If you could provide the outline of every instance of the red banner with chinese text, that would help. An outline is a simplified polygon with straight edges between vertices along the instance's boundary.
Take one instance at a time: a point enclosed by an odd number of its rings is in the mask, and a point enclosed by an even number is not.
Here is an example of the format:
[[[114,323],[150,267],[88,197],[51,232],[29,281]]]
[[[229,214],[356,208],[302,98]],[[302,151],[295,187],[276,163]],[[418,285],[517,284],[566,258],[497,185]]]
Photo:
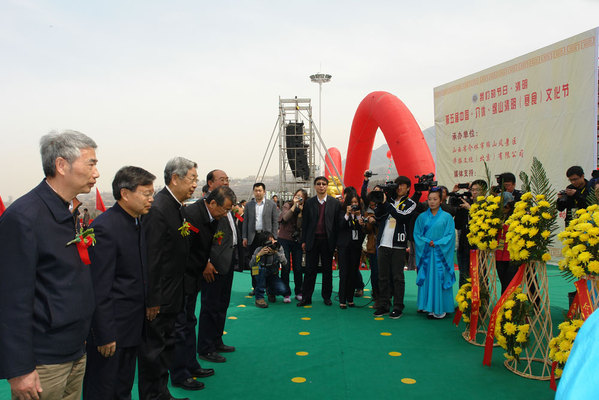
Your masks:
[[[476,340],[476,335],[479,314],[480,300],[479,276],[478,263],[478,251],[474,250],[470,250],[470,273],[472,292],[472,296],[470,324],[470,340]]]

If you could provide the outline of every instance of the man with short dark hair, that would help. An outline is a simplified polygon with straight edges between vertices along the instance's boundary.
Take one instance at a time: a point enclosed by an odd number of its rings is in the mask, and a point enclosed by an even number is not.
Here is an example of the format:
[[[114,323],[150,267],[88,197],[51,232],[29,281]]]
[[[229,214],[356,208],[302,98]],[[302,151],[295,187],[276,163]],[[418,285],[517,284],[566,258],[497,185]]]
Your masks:
[[[510,172],[506,172],[501,174],[499,179],[504,191],[511,193],[514,198],[514,201],[520,201],[522,194],[521,190],[516,189],[516,178],[514,174]]]
[[[141,168],[128,166],[120,169],[116,174],[112,183],[113,195],[117,203],[94,220],[90,227],[94,229],[97,244],[90,249],[91,271],[96,302],[96,308],[92,322],[91,331],[87,341],[87,363],[83,389],[83,399],[130,399],[135,375],[135,368],[144,325],[147,272],[147,251],[145,234],[141,228],[141,216],[148,213],[153,202],[154,191],[153,182],[156,176]]]
[[[167,386],[169,373],[168,369],[174,346],[173,335],[175,322],[178,314],[183,308],[184,300],[184,274],[189,250],[187,238],[181,232],[183,221],[181,210],[184,201],[191,198],[198,184],[197,164],[182,157],[176,157],[167,162],[164,172],[165,186],[155,197],[153,206],[145,218],[143,225],[147,239],[148,255],[149,285],[146,306],[147,328],[145,337],[140,349],[138,386],[140,399],[172,398]]]
[[[87,249],[91,237],[81,239],[76,219],[70,209],[79,193],[89,193],[99,175],[96,165],[96,143],[86,135],[75,131],[51,132],[40,139],[40,150],[45,178],[38,186],[14,202],[0,217],[0,313],[2,320],[0,327],[0,379],[8,379],[13,399],[39,399],[43,391],[43,399],[80,399],[86,362],[85,345],[94,309],[94,296]]]
[[[559,192],[557,202],[557,210],[560,211],[566,210],[565,225],[567,227],[578,209],[585,208],[587,207],[587,197],[591,188],[588,181],[585,179],[582,167],[578,166],[572,166],[566,171],[566,175],[570,183],[565,190]]]
[[[416,203],[409,196],[411,181],[405,176],[399,176],[395,181],[397,187],[394,199],[385,197],[385,201],[377,206],[375,210],[375,217],[379,226],[377,241],[377,249],[379,273],[379,295],[376,302],[375,316],[381,316],[389,313],[391,302],[393,296],[393,308],[390,314],[390,318],[397,319],[403,315],[405,286],[404,269],[406,261],[406,252],[408,237],[408,226],[412,217],[416,210]],[[391,293],[391,278],[393,282],[393,293]]]
[[[332,261],[337,239],[338,220],[340,212],[340,203],[334,198],[327,195],[328,179],[323,176],[315,177],[314,184],[316,195],[306,201],[303,210],[301,240],[302,248],[306,253],[306,265],[305,276],[302,288],[302,300],[296,304],[300,307],[312,304],[312,295],[314,290],[319,260],[322,268],[322,297],[326,306],[332,305],[331,297],[332,291]]]

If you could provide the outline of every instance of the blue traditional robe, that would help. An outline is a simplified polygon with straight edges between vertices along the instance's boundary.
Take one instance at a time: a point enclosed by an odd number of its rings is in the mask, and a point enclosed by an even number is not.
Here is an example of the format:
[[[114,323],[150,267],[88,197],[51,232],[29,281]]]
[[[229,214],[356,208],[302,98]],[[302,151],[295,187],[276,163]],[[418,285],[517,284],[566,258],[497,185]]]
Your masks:
[[[419,310],[423,310],[436,315],[453,312],[454,308],[453,286],[455,282],[454,262],[455,242],[455,226],[451,215],[439,208],[436,215],[431,214],[430,209],[417,217],[414,230],[414,237],[416,253],[416,261],[418,269],[417,281],[418,291],[417,305]],[[432,240],[434,247],[428,245]]]

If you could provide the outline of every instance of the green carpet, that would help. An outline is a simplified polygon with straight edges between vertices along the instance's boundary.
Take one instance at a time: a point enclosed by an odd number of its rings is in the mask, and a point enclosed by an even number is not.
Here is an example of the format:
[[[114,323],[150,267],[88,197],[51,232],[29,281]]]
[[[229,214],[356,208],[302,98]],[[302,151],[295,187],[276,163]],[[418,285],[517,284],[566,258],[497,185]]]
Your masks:
[[[416,312],[416,298],[415,271],[406,271],[405,313],[400,320],[373,319],[368,297],[356,299],[357,308],[341,310],[335,302],[332,307],[325,306],[320,298],[320,284],[316,290],[312,308],[296,308],[294,299],[291,304],[284,304],[281,297],[266,310],[254,307],[254,299],[246,297],[250,287],[250,276],[246,273],[236,273],[224,340],[226,344],[236,346],[237,352],[226,354],[227,362],[223,364],[202,363],[203,367],[216,368],[215,376],[203,380],[207,386],[203,391],[191,392],[171,387],[173,396],[197,399],[326,399],[481,399],[554,399],[548,382],[525,379],[504,368],[503,348],[494,348],[492,367],[482,366],[483,348],[469,344],[462,337],[463,323],[457,328],[451,324],[451,318],[432,322]],[[567,308],[567,293],[574,287],[561,278],[556,267],[549,266],[549,283],[552,315],[554,326],[562,322]],[[0,400],[10,398],[9,384],[4,380],[0,384]],[[293,377],[306,379],[301,383],[292,382]],[[362,271],[366,282],[370,272]],[[138,399],[135,385],[133,398]],[[308,355],[296,355],[305,351]]]

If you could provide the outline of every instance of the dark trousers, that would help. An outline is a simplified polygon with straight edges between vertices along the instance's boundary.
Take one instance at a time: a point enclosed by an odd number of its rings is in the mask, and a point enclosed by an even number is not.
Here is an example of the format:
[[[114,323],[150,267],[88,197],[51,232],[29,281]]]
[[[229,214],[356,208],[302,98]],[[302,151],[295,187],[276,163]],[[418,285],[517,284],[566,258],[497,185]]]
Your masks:
[[[303,252],[300,243],[284,239],[279,239],[278,241],[284,249],[285,256],[287,260],[287,265],[283,266],[281,270],[281,279],[286,286],[290,289],[290,267],[293,267],[294,290],[294,294],[298,295],[302,293],[303,275],[302,256]]]
[[[146,323],[146,336],[140,347],[138,367],[139,372],[138,377],[138,386],[140,399],[149,400],[159,399],[166,396],[171,396],[167,386],[168,382],[168,369],[171,365],[173,352],[175,343],[174,336],[174,329],[175,321],[177,317],[177,313],[166,313],[160,312],[153,321]]]
[[[186,294],[184,302],[184,308],[177,316],[174,329],[175,343],[172,362],[170,368],[170,374],[171,382],[176,383],[181,383],[187,379],[192,377],[192,372],[201,367],[196,358],[196,325],[197,321],[195,313],[197,298],[197,294]]]
[[[356,274],[360,274],[359,269],[361,254],[361,242],[358,246],[354,245],[344,246],[338,248],[339,284],[339,303],[344,304],[353,302],[354,288],[357,287]]]
[[[132,388],[134,382],[135,374],[136,361],[138,353],[138,346],[132,347],[119,347],[118,341],[114,356],[108,357],[103,357],[97,350],[97,346],[88,341],[87,344],[87,361],[83,386],[83,400],[130,400]]]
[[[386,310],[390,309],[391,297],[393,295],[393,309],[402,312],[404,308],[404,297],[405,289],[404,268],[406,261],[406,249],[389,248],[381,246],[378,249],[379,285],[380,292],[377,301],[377,307]],[[393,278],[393,290],[392,292],[390,282]]]
[[[518,264],[507,261],[496,261],[496,267],[497,273],[501,283],[501,293],[503,294],[509,285],[511,281],[517,272],[519,267]]]
[[[358,269],[354,271],[353,284],[354,289],[357,290],[363,290],[365,286],[362,275],[359,269],[361,258],[361,247],[360,250],[360,254],[358,264]]]
[[[369,266],[371,271],[370,276],[371,283],[372,289],[372,296],[375,300],[378,296],[379,292],[379,280],[378,265],[378,261],[376,252],[374,253],[368,253]]]
[[[203,354],[215,352],[217,347],[223,344],[222,337],[226,320],[226,315],[230,300],[234,272],[232,266],[227,274],[215,274],[215,281],[210,283],[204,281],[202,284],[201,295],[201,307],[199,319],[197,350],[199,354]]]
[[[465,230],[459,230],[459,237],[457,253],[457,258],[459,270],[459,287],[465,284],[470,276],[469,266],[470,262],[470,245],[469,245],[466,237],[467,233]]]
[[[332,263],[333,253],[329,247],[327,238],[315,237],[312,249],[306,252],[306,267],[304,280],[302,290],[303,299],[307,301],[311,301],[315,285],[319,260],[322,267],[322,291],[321,289],[322,298],[326,300],[331,298],[332,290]]]

